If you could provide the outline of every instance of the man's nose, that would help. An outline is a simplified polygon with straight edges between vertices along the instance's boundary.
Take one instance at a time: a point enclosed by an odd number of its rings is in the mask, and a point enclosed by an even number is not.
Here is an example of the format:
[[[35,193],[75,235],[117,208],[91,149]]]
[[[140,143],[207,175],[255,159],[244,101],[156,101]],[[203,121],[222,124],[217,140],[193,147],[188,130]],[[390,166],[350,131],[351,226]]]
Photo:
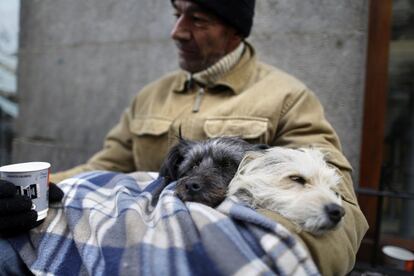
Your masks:
[[[191,38],[191,34],[190,27],[188,21],[184,15],[180,15],[182,16],[178,17],[173,28],[171,32],[171,35],[172,39],[177,40],[188,40]]]

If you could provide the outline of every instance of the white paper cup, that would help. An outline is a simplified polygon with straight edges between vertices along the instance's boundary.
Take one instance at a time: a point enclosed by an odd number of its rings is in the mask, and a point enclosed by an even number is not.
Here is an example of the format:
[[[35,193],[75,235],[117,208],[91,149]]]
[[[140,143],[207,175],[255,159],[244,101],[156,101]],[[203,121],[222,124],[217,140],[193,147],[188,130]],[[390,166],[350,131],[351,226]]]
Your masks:
[[[0,179],[9,181],[18,187],[17,192],[22,195],[25,195],[32,199],[33,204],[33,208],[38,214],[38,221],[43,219],[47,216],[48,208],[48,200],[49,178],[51,165],[46,162],[29,162],[25,163],[21,163],[8,165],[0,167]]]

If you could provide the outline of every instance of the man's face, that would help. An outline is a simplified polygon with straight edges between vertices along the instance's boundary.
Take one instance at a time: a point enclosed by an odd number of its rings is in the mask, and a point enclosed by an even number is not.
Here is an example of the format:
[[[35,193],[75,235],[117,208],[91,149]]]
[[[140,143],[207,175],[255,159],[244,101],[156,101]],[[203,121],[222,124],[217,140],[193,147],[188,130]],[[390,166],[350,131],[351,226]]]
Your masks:
[[[172,31],[171,36],[177,46],[179,58],[179,64],[181,68],[191,73],[195,73],[204,70],[215,63],[224,56],[236,48],[241,41],[241,37],[237,34],[235,29],[223,23],[221,20],[198,5],[188,0],[176,0],[174,3],[176,21]]]

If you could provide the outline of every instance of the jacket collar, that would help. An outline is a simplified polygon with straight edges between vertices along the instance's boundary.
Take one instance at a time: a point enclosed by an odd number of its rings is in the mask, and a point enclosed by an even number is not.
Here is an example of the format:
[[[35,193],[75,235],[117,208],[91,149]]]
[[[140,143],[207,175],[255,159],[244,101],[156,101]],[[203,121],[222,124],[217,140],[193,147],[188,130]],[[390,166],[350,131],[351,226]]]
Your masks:
[[[253,71],[255,67],[256,61],[256,56],[255,51],[252,45],[247,42],[244,42],[246,46],[244,51],[239,61],[235,67],[224,74],[212,85],[207,87],[214,90],[215,88],[224,87],[228,88],[236,94],[240,94],[243,90],[244,91],[248,84],[251,76],[253,75]],[[178,93],[182,93],[190,90],[192,85],[188,73],[182,70],[179,73],[174,91]]]

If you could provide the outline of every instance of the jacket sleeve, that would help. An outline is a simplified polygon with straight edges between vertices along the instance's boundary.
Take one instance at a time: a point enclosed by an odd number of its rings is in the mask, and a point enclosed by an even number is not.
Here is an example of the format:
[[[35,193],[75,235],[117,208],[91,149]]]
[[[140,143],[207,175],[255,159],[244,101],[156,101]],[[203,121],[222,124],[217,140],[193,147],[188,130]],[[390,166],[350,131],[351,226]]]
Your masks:
[[[56,173],[51,175],[50,181],[55,183],[59,182],[76,174],[83,172],[95,170],[106,170],[124,172],[130,172],[136,170],[133,157],[132,148],[132,136],[129,128],[131,115],[131,114],[128,108],[123,114],[118,124],[113,128],[110,131],[105,138],[103,148],[93,156],[84,164],[80,165],[68,170]]]
[[[304,90],[299,93],[290,95],[285,102],[277,129],[277,133],[273,142],[274,146],[298,147],[309,146],[317,147],[324,151],[328,162],[335,167],[342,178],[338,188],[343,200],[343,205],[346,213],[343,223],[338,229],[319,236],[315,236],[301,230],[275,212],[260,210],[263,214],[281,223],[289,229],[299,235],[311,254],[315,262],[323,275],[345,275],[353,268],[357,252],[361,241],[368,228],[367,222],[358,205],[351,177],[351,166],[342,153],[339,140],[334,130],[325,118],[322,106],[312,91]]]

